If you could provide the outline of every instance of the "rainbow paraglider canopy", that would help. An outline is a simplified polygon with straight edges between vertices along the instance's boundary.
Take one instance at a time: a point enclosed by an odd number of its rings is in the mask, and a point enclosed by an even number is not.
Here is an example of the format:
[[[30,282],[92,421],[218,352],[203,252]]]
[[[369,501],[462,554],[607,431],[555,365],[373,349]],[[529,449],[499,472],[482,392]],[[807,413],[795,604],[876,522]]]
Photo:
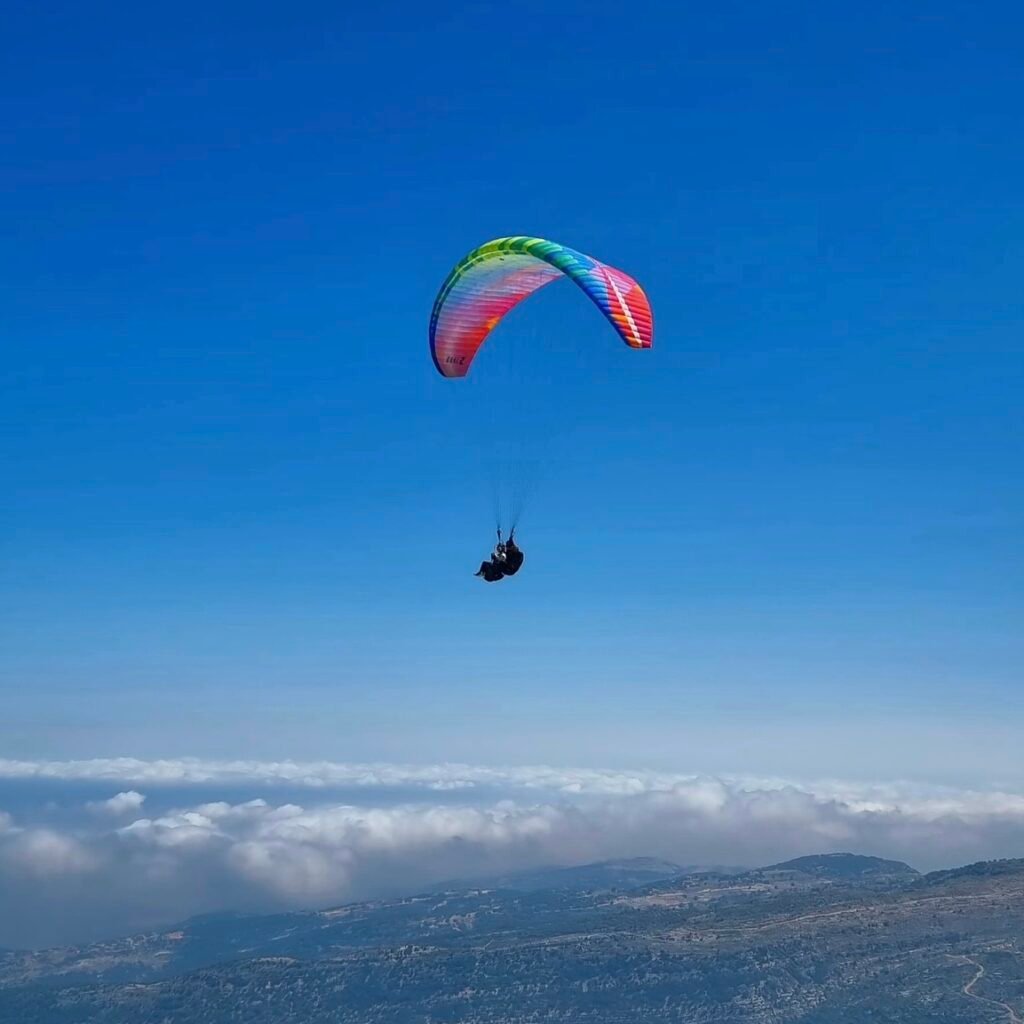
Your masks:
[[[653,319],[650,303],[639,284],[623,272],[558,243],[525,235],[495,239],[471,251],[454,267],[441,288],[434,305],[430,325],[430,351],[438,371],[446,377],[465,377],[480,347],[497,324],[516,305],[542,287],[564,276],[570,278],[591,298],[629,348],[643,349],[652,347]]]

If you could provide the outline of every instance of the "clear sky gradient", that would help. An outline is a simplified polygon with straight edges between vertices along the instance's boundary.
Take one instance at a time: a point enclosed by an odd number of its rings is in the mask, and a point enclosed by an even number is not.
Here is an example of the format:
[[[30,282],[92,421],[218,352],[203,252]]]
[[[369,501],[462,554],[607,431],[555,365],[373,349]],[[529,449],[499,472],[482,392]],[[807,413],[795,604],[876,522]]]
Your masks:
[[[6,5],[0,52],[0,461],[0,747],[7,756],[176,755],[636,764],[687,770],[963,777],[1018,776],[1024,663],[1022,352],[1024,257],[1024,19],[1014,4],[525,3],[464,4]],[[488,394],[484,373],[469,392],[435,374],[425,340],[432,297],[452,262],[489,237],[520,233],[548,236],[622,268],[644,283],[657,314],[654,351],[629,353],[570,285],[542,296],[507,331],[538,352],[536,384],[527,369],[524,443],[551,442],[552,457],[522,528],[528,563],[519,579],[488,589],[469,576],[492,537],[473,409]]]

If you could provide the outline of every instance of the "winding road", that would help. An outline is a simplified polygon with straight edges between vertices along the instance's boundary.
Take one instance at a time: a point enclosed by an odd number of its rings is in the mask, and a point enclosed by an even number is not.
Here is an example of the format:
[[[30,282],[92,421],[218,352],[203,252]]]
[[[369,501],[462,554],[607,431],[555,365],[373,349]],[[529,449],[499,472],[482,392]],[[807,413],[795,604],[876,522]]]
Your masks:
[[[972,978],[964,984],[962,991],[965,996],[993,1006],[1001,1007],[1006,1013],[1009,1024],[1024,1024],[1024,1022],[1012,1007],[1001,1001],[978,995],[973,991],[978,982],[984,977],[986,972],[984,965],[970,956],[962,955],[958,958],[963,962],[969,963],[976,968],[976,972]]]

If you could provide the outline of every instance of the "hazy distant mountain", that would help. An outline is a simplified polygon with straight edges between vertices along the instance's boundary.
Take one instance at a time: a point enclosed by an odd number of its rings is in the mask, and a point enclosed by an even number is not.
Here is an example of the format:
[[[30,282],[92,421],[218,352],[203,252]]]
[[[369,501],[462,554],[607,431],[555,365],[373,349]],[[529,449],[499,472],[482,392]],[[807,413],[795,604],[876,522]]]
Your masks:
[[[832,853],[800,857],[759,870],[766,872],[798,872],[818,877],[839,880],[852,880],[885,877],[905,877],[916,876],[920,873],[903,862],[847,853]]]
[[[82,948],[0,954],[0,1020],[6,1024],[224,1024],[517,1024],[526,1020],[558,1024],[971,1024],[1024,1021],[1024,861],[993,862],[925,876],[898,862],[841,854],[803,858],[744,874],[688,874],[627,891],[574,890],[557,870],[553,889],[525,891],[472,889],[273,916],[215,915],[195,919],[171,930]],[[582,866],[579,878],[657,873],[677,866],[645,861]]]
[[[1011,875],[1015,876],[1024,872],[1024,859],[1004,859],[1000,860],[976,862],[959,868],[932,872],[926,875],[925,879],[928,884],[941,884],[951,882],[961,878],[985,876]]]
[[[470,888],[508,889],[525,891],[544,890],[606,890],[634,888],[702,870],[698,867],[686,867],[656,858],[639,857],[619,860],[610,860],[569,867],[545,867],[502,875],[444,884],[441,889]]]

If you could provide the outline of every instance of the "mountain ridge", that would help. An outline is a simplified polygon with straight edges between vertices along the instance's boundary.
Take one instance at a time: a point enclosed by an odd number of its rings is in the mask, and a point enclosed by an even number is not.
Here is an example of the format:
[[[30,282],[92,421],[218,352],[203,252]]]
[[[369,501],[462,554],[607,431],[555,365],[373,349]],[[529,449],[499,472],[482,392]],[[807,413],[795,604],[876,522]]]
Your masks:
[[[902,861],[888,860],[877,857],[842,852],[801,856],[757,870],[762,872],[795,871],[818,876],[842,879],[892,876],[915,877],[921,875],[918,871]]]
[[[169,930],[78,948],[0,954],[0,1021],[66,1024],[364,1024],[448,1022],[506,1024],[533,1018],[570,1024],[704,1024],[708,1006],[721,1006],[724,1020],[754,1024],[845,1024],[867,1020],[900,1024],[992,1024],[992,1003],[969,998],[974,991],[1024,1014],[1024,861],[983,862],[923,877],[904,864],[904,872],[865,873],[857,854],[814,855],[775,865],[737,875],[693,874],[623,891],[466,890],[350,904],[324,910],[270,915],[203,915]],[[824,864],[839,871],[838,877],[815,872]]]
[[[483,889],[513,889],[526,891],[565,888],[570,889],[631,888],[705,870],[715,870],[701,866],[688,866],[653,857],[636,857],[603,860],[576,865],[547,865],[503,874],[453,880],[431,887],[430,891],[461,891],[472,888]]]

